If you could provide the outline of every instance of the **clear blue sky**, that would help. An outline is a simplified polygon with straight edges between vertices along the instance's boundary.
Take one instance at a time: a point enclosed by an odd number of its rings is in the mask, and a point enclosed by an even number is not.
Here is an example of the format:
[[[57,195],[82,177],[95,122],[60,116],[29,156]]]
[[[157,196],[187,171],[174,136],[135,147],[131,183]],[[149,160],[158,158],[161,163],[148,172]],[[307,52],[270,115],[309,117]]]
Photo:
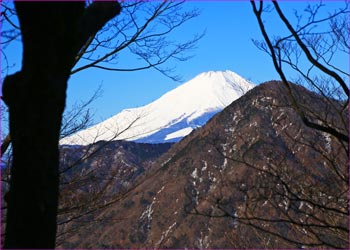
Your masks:
[[[251,39],[263,40],[249,1],[191,1],[185,4],[189,10],[194,7],[201,9],[201,16],[191,20],[174,34],[174,38],[185,41],[195,34],[206,30],[206,35],[200,40],[196,49],[191,52],[195,57],[185,62],[171,62],[169,66],[177,66],[176,73],[181,75],[184,83],[202,72],[213,70],[231,70],[257,84],[273,79],[279,79],[274,69],[271,61],[267,54],[263,53],[254,46]],[[67,108],[77,101],[86,100],[92,95],[99,85],[102,85],[103,94],[101,98],[97,99],[91,106],[95,114],[94,122],[98,122],[111,116],[126,108],[142,106],[156,99],[166,92],[181,84],[173,81],[153,69],[135,72],[114,72],[97,69],[88,69],[75,74],[70,78],[68,91]],[[19,69],[21,61],[21,42],[15,42],[5,49],[10,64],[16,63],[16,67],[12,68],[10,73]],[[270,14],[266,16],[266,23],[270,34],[279,35],[283,31],[275,15]],[[306,2],[287,2],[280,5],[292,17],[292,9],[302,10],[306,7]],[[343,2],[326,2],[328,11],[343,6]],[[348,64],[348,58],[342,58],[343,62]],[[121,57],[121,60],[127,60],[127,57]]]

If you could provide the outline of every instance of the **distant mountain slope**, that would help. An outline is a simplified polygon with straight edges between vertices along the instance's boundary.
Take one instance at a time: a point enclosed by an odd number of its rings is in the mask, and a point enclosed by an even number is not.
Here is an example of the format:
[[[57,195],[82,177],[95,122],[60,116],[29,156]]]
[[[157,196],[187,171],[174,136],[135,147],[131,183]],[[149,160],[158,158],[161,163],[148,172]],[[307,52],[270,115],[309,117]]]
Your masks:
[[[215,114],[221,110],[255,86],[255,85],[231,71],[210,71],[199,75],[173,90],[165,94],[155,101],[145,106],[137,108],[127,109],[108,119],[98,124],[62,140],[60,144],[72,144],[85,145],[102,140],[122,140],[120,139],[149,143],[176,142],[189,133],[194,129],[203,125]]]
[[[173,143],[151,144],[130,142],[126,141],[114,141],[110,142],[100,141],[86,146],[61,146],[60,151],[60,169],[62,173],[61,178],[62,183],[70,182],[74,179],[74,185],[78,186],[77,179],[82,183],[88,183],[81,186],[86,186],[90,185],[89,180],[91,181],[93,186],[98,185],[102,185],[105,180],[114,179],[109,185],[113,185],[113,192],[117,192],[128,187],[129,183],[131,183],[154,161],[171,147]]]
[[[92,220],[77,232],[67,236],[65,240],[59,247],[80,248],[272,248],[291,248],[320,247],[348,248],[348,203],[347,192],[348,188],[347,147],[331,136],[306,127],[290,105],[284,87],[279,82],[269,82],[258,86],[234,102],[214,117],[204,126],[196,130],[176,144],[153,164],[151,169],[143,176],[144,180],[119,201],[94,216]],[[319,96],[297,86],[300,94],[297,98],[301,105],[307,105],[311,111],[328,110]],[[324,116],[336,122],[338,118],[332,114],[323,113]]]
[[[150,166],[160,155],[169,150],[172,145],[171,143],[155,144],[149,144],[124,141],[115,141],[109,142],[102,141],[85,146],[62,146],[60,150],[60,202],[58,216],[58,225],[60,225],[57,239],[57,243],[60,243],[65,234],[78,229],[82,226],[87,225],[84,221],[93,219],[92,215],[98,211],[118,197],[118,194],[122,193],[129,189],[134,185],[136,180],[146,172]]]

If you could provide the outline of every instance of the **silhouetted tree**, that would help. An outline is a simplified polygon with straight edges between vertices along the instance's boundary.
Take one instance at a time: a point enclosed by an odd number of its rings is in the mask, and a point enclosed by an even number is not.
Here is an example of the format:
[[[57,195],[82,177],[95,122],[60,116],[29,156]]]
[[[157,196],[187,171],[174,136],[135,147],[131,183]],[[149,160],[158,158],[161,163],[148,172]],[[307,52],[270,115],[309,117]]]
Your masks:
[[[296,23],[294,26],[282,10],[277,1],[272,1],[273,8],[265,7],[262,0],[257,6],[256,1],[251,1],[254,13],[257,19],[264,40],[263,42],[254,40],[255,45],[270,56],[274,66],[280,77],[283,84],[287,87],[290,99],[293,107],[298,113],[305,124],[311,128],[333,135],[344,143],[349,142],[347,122],[344,115],[349,107],[349,92],[348,81],[350,76],[347,66],[341,64],[339,58],[348,58],[349,51],[350,47],[347,39],[350,29],[348,18],[350,11],[348,2],[344,1],[344,7],[329,12],[325,15],[322,15],[322,8],[326,5],[321,2],[317,4],[309,5],[305,8],[304,13],[295,11],[295,17]],[[324,111],[310,113],[307,106],[300,106],[292,92],[289,81],[307,86],[326,98],[323,101],[328,103],[329,108],[328,113],[336,114],[337,120],[329,120],[325,115],[319,115]],[[263,13],[272,12],[272,9],[276,11],[278,18],[282,23],[288,32],[285,36],[272,36],[268,34],[266,26],[263,19]],[[293,69],[299,77],[295,79],[289,79],[286,73],[286,69]],[[334,104],[334,99],[344,101],[342,106]]]
[[[42,2],[38,3],[20,2],[15,2],[16,9],[20,24],[23,44],[23,58],[21,71],[6,77],[3,86],[3,98],[9,109],[10,130],[13,152],[13,164],[11,170],[10,190],[5,196],[8,206],[5,243],[4,248],[55,248],[59,177],[58,172],[59,158],[58,145],[62,115],[65,105],[67,82],[77,55],[89,38],[120,12],[120,5],[116,2],[96,2],[85,8],[85,2]]]
[[[254,13],[257,19],[264,41],[254,41],[256,46],[271,57],[273,64],[281,79],[282,84],[286,86],[291,106],[298,114],[306,126],[326,137],[329,143],[325,145],[319,145],[318,141],[308,139],[306,135],[291,138],[297,147],[306,147],[314,151],[314,155],[323,160],[323,167],[316,173],[307,173],[300,175],[290,175],[293,182],[286,182],[284,177],[268,172],[266,180],[273,185],[279,185],[284,190],[270,192],[269,203],[276,205],[276,199],[285,200],[290,208],[296,214],[305,216],[296,220],[289,209],[282,213],[283,220],[279,223],[285,223],[295,229],[294,237],[286,238],[307,246],[323,246],[336,248],[348,245],[349,226],[344,222],[349,215],[348,198],[346,194],[349,188],[348,177],[349,123],[348,125],[349,93],[348,81],[350,76],[346,65],[341,65],[341,58],[348,58],[350,46],[347,38],[350,30],[348,18],[350,12],[349,3],[345,1],[343,7],[322,14],[323,8],[331,3],[322,3],[308,4],[303,13],[295,11],[294,16],[295,24],[284,12],[276,0],[272,2],[272,6],[266,7],[261,0],[258,5],[255,1],[251,1]],[[292,89],[290,81],[306,86],[318,93],[323,98],[315,98],[314,101],[324,108],[316,110],[300,101],[302,94]],[[264,22],[263,15],[274,11],[288,33],[283,36],[272,36],[268,34],[268,28]],[[256,222],[274,223],[253,212],[249,215]],[[289,79],[286,73],[286,69],[291,69],[299,75],[294,79]],[[310,186],[310,178],[314,174],[320,179],[320,183]],[[309,239],[302,241],[301,235],[307,235]],[[285,177],[292,172],[285,172]],[[255,201],[255,207],[260,206]],[[335,138],[339,143],[334,143]],[[274,232],[278,236],[282,235]]]
[[[22,36],[24,50],[23,67],[21,71],[6,78],[3,89],[4,99],[10,110],[10,128],[11,136],[6,136],[1,152],[5,152],[12,138],[14,143],[13,148],[14,157],[11,172],[11,189],[6,198],[9,208],[5,247],[50,247],[54,245],[53,237],[55,232],[54,221],[57,208],[57,143],[61,116],[64,106],[66,83],[70,75],[91,67],[117,71],[132,71],[153,68],[173,79],[179,79],[173,73],[173,68],[163,68],[159,66],[172,59],[182,61],[190,58],[184,53],[193,48],[202,35],[197,35],[191,40],[180,43],[168,40],[167,36],[183,24],[198,15],[198,10],[182,11],[182,2],[160,2],[128,1],[120,4],[97,2],[87,4],[83,3],[47,3],[43,4],[15,3],[16,9],[9,8],[7,4],[2,3],[1,21],[9,24],[10,29],[1,31],[3,47]],[[109,66],[119,62],[117,54],[127,49],[145,64],[129,68],[118,68]],[[66,134],[86,126],[90,114],[85,112],[80,123],[74,124],[65,121],[61,133]],[[11,18],[17,14],[20,25],[16,24]],[[122,6],[123,14],[113,19]],[[33,176],[41,176],[41,180],[33,181]],[[32,205],[24,210],[24,205],[28,202]],[[78,112],[69,117],[76,117],[82,114]],[[22,226],[17,222],[26,218]],[[6,60],[6,51],[0,51]],[[37,222],[36,216],[44,216]],[[43,19],[46,25],[40,25]],[[8,63],[4,69],[11,67]],[[31,235],[26,232],[30,228]],[[29,188],[22,193],[25,187]]]
[[[81,230],[83,226],[89,224],[81,222],[88,219],[92,220],[92,216],[113,204],[116,204],[122,197],[126,195],[131,187],[130,184],[117,188],[118,183],[128,183],[139,175],[138,168],[130,167],[121,176],[119,169],[124,167],[122,158],[118,164],[108,161],[109,157],[104,156],[106,150],[114,145],[113,141],[131,127],[140,118],[135,116],[135,120],[130,122],[129,126],[120,131],[113,131],[114,135],[110,140],[97,143],[97,137],[92,144],[84,146],[60,146],[60,161],[59,170],[60,180],[59,191],[60,195],[58,208],[56,245],[59,245],[62,240],[75,231]],[[91,123],[92,115],[89,105],[100,96],[101,90],[99,87],[92,96],[87,101],[76,103],[68,110],[64,111],[60,135],[60,139],[73,134],[78,131],[86,128]],[[12,151],[10,147],[5,156],[1,159],[1,163],[6,167],[2,169],[1,181],[2,187],[2,195],[8,191],[11,177],[10,173],[12,162]],[[1,208],[2,210],[2,245],[4,241],[6,224],[7,205],[4,201]],[[111,185],[115,187],[111,192],[110,187]],[[106,168],[110,170],[106,172]]]

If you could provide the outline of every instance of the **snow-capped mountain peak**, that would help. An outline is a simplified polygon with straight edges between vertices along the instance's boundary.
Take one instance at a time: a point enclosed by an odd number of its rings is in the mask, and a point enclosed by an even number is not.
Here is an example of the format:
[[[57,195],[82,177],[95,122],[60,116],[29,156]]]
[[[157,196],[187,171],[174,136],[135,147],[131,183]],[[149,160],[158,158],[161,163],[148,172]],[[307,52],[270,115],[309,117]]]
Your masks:
[[[195,128],[203,125],[215,114],[220,111],[256,85],[248,81],[231,71],[227,70],[225,71],[211,71],[199,74],[191,80],[168,92],[150,104],[137,108],[126,109],[106,120],[85,130],[79,132],[69,137],[62,139],[61,144],[75,144],[86,145],[101,140],[128,140],[153,143],[168,142],[172,142],[177,141],[191,132]]]

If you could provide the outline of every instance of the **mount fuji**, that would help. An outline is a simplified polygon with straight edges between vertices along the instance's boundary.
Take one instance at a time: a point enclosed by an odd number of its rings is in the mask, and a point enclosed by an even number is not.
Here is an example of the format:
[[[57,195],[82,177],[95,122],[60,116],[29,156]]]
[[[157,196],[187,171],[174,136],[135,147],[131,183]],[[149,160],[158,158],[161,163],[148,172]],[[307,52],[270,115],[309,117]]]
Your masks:
[[[85,145],[102,140],[124,140],[149,143],[177,142],[196,128],[202,126],[214,115],[223,109],[255,86],[254,84],[231,71],[211,71],[199,74],[191,80],[168,92],[150,104],[136,108],[126,109],[104,121],[61,140],[59,144],[78,145]]]

